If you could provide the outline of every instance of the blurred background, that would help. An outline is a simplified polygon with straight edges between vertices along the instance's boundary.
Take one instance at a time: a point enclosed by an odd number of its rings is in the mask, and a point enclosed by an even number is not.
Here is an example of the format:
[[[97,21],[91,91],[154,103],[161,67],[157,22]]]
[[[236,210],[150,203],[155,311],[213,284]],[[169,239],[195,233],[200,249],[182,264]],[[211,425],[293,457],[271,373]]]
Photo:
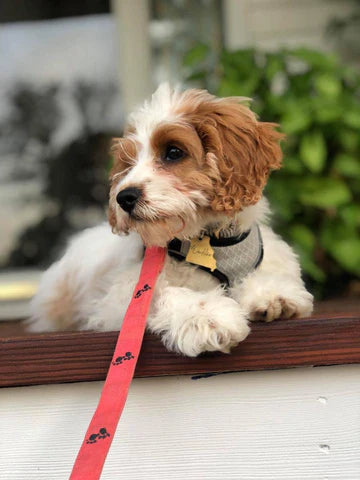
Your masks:
[[[153,91],[162,80],[207,88],[214,94],[253,97],[253,107],[262,120],[279,122],[288,139],[284,143],[285,160],[283,169],[273,174],[265,192],[273,204],[275,230],[293,244],[300,256],[308,286],[320,299],[343,295],[348,298],[360,293],[360,1],[344,0],[161,0],[85,0],[81,2],[40,0],[2,0],[0,5],[0,244],[0,319],[9,319],[27,315],[27,300],[34,293],[39,275],[63,250],[69,235],[105,220],[108,190],[107,174],[111,161],[108,152],[109,138],[121,135],[127,113]]]

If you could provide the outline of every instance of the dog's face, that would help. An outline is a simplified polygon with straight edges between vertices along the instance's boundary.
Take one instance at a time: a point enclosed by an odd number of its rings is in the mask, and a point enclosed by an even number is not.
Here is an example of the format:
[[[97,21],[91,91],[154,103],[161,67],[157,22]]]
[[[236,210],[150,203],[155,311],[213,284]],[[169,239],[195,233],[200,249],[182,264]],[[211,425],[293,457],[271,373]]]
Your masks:
[[[280,167],[282,157],[279,141],[283,136],[273,128],[277,125],[257,121],[255,115],[237,98],[219,99],[202,90],[188,90],[184,92],[173,90],[167,85],[161,85],[150,101],[131,116],[124,138],[114,139],[112,149],[114,164],[110,174],[111,185],[109,219],[114,232],[121,233],[134,229],[140,234],[146,245],[164,246],[174,237],[187,238],[198,234],[208,224],[225,216],[230,217],[247,207],[258,202],[270,171]]]

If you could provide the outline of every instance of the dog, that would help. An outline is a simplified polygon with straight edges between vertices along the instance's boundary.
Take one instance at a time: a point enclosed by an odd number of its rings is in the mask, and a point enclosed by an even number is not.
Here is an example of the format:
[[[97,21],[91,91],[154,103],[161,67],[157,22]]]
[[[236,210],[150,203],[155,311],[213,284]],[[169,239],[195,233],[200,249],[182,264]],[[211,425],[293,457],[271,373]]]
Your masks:
[[[163,83],[143,106],[130,115],[124,137],[113,139],[112,150],[114,163],[110,173],[109,222],[86,230],[71,240],[64,256],[44,273],[37,293],[32,302],[32,314],[29,327],[32,331],[78,330],[119,330],[139,275],[145,246],[169,247],[164,268],[158,279],[147,324],[148,330],[159,335],[168,349],[193,357],[205,351],[219,351],[227,353],[250,333],[249,321],[308,316],[312,312],[313,298],[304,286],[298,258],[289,246],[269,226],[269,205],[262,192],[271,170],[280,168],[282,160],[280,142],[283,137],[276,124],[259,121],[243,97],[217,98],[204,90],[192,89],[182,91]]]

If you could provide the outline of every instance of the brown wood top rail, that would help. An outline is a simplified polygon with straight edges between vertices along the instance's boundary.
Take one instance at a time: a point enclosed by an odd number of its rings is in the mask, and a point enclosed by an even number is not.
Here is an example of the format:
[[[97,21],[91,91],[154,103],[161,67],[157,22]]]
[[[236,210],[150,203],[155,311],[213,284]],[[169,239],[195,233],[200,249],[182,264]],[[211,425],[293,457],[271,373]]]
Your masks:
[[[198,375],[220,372],[241,371],[360,363],[360,312],[359,303],[353,303],[350,308],[343,308],[343,313],[332,313],[334,308],[328,308],[308,319],[279,320],[269,324],[258,323],[252,324],[252,332],[247,339],[234,349],[230,355],[219,353],[206,354],[196,358],[187,358],[167,351],[156,336],[146,333],[135,376],[140,377],[187,374]],[[0,386],[15,386],[101,380],[105,378],[117,338],[117,332],[96,333],[88,332],[51,333],[36,335],[26,335],[21,332],[21,328],[13,323],[0,325]]]

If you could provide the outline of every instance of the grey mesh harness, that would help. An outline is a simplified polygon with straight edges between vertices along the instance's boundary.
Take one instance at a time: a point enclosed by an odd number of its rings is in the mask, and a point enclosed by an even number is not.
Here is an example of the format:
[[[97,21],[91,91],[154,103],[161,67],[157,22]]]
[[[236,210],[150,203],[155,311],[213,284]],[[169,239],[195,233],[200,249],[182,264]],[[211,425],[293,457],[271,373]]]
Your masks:
[[[203,270],[207,271],[218,279],[221,283],[228,287],[233,287],[235,280],[239,282],[248,274],[257,268],[261,263],[263,256],[263,244],[260,229],[256,223],[250,229],[235,236],[222,236],[220,231],[220,236],[209,235],[210,239],[210,244],[214,251],[214,257],[216,261],[217,268],[213,271],[206,267],[198,266]],[[190,240],[181,240],[174,238],[168,245],[168,254],[180,261],[184,262],[190,247]]]

